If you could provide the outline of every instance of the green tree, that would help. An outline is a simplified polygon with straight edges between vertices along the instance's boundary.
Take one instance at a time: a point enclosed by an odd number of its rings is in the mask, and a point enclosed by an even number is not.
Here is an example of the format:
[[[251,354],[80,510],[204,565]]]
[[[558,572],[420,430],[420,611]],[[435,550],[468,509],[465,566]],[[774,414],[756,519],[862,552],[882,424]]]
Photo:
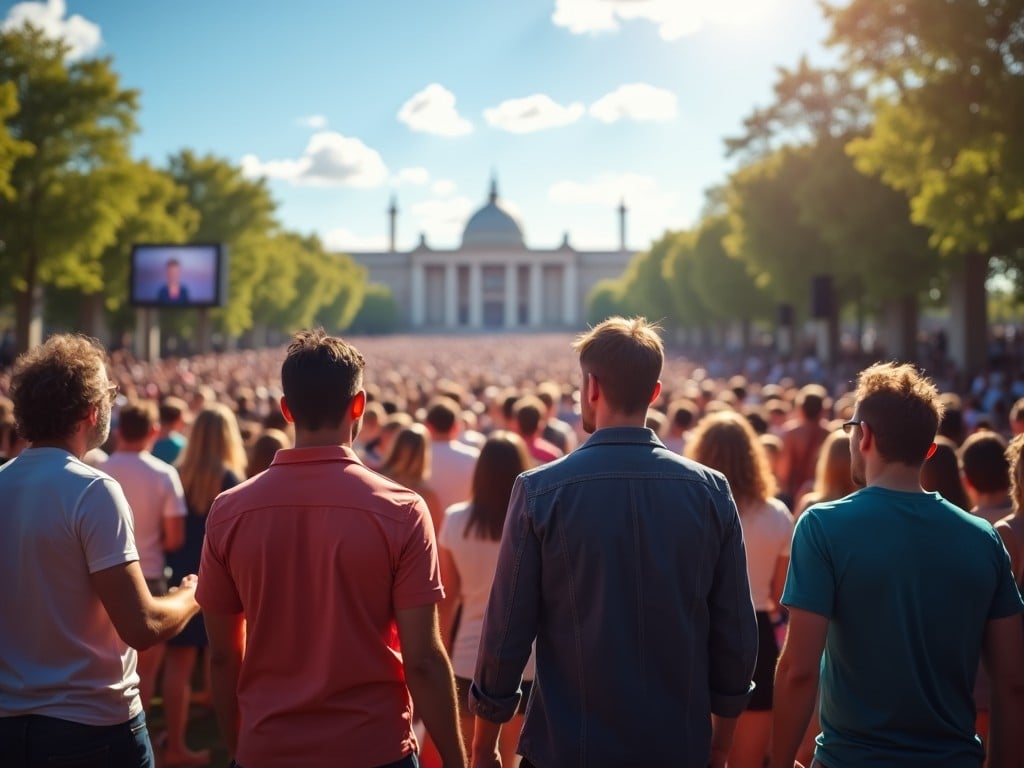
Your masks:
[[[389,287],[378,283],[371,283],[366,286],[362,303],[357,312],[350,327],[351,333],[368,334],[389,334],[398,330],[400,323],[400,314],[398,304],[394,298]]]
[[[170,158],[169,173],[187,192],[187,202],[199,213],[199,224],[192,238],[197,242],[218,242],[226,245],[228,254],[228,299],[225,306],[213,311],[212,315],[220,330],[234,338],[253,326],[254,295],[258,285],[269,291],[290,291],[289,274],[275,273],[268,268],[271,238],[279,229],[275,216],[276,206],[263,179],[253,180],[244,177],[241,170],[226,160],[212,156],[198,156],[190,150],[184,150]]]
[[[678,326],[672,292],[665,279],[665,262],[670,256],[675,243],[675,233],[670,232],[654,242],[648,250],[634,255],[621,278],[622,290],[619,300],[628,315],[642,315],[653,320],[665,321],[669,325]]]
[[[628,314],[623,297],[624,290],[623,283],[621,279],[604,279],[595,284],[588,295],[586,303],[586,316],[588,324],[595,325],[612,316]]]
[[[15,163],[19,158],[31,155],[34,151],[34,147],[28,142],[20,141],[12,136],[5,122],[11,117],[16,114],[18,110],[16,85],[12,82],[0,83],[0,197],[9,201],[15,199],[15,190],[10,183],[11,172]]]
[[[15,85],[18,111],[6,119],[11,136],[33,147],[31,154],[20,154],[11,166],[9,183],[16,193],[13,200],[0,206],[0,227],[6,247],[0,263],[0,291],[12,291],[16,310],[17,348],[25,350],[33,339],[32,326],[45,285],[92,291],[103,290],[101,254],[113,241],[124,213],[131,205],[128,140],[135,129],[136,91],[122,89],[109,59],[92,59],[66,63],[67,45],[46,37],[41,30],[28,25],[0,33],[0,83]]]

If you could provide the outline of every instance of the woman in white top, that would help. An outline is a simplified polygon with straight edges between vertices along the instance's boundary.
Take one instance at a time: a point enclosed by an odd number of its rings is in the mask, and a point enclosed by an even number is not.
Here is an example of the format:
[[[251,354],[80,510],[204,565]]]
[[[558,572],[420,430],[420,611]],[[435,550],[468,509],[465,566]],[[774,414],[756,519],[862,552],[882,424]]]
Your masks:
[[[737,412],[725,411],[709,415],[700,421],[688,440],[686,455],[724,474],[729,483],[739,511],[747,557],[748,577],[753,604],[757,615],[759,638],[758,657],[754,675],[755,688],[746,710],[739,718],[728,758],[729,768],[762,768],[768,752],[771,732],[774,671],[779,652],[771,616],[778,609],[788,568],[793,520],[786,506],[775,498],[777,484],[764,449],[749,422]]]
[[[497,561],[499,545],[512,488],[517,475],[533,466],[523,438],[511,432],[500,430],[490,435],[483,446],[474,468],[470,501],[448,507],[438,538],[441,573],[447,596],[440,606],[440,624],[442,637],[451,657],[460,705],[460,724],[467,752],[471,747],[475,719],[466,709],[469,688],[475,667],[483,620]],[[500,742],[502,765],[511,767],[519,764],[515,751],[534,674],[534,661],[532,655],[524,672],[523,697],[516,715],[502,728]]]

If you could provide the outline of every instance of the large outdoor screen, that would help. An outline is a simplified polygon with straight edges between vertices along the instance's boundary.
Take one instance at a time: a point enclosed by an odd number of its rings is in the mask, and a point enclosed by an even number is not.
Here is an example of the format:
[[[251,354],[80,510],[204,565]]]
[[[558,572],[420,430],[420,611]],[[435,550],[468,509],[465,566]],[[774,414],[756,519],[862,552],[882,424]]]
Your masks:
[[[222,246],[218,244],[169,245],[165,244],[138,244],[133,246],[131,259],[130,304],[140,307],[190,308],[219,306],[223,303],[226,283],[226,267]]]

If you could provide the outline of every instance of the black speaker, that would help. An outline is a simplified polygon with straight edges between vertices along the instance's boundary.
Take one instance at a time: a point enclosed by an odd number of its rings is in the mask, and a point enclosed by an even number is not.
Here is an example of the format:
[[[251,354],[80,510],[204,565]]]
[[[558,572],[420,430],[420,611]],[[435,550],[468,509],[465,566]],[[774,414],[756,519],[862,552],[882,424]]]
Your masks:
[[[816,319],[826,319],[832,317],[835,311],[835,301],[832,277],[828,275],[818,275],[811,278],[811,316]]]
[[[794,310],[792,304],[779,304],[777,308],[778,325],[784,327],[792,327],[794,320]]]

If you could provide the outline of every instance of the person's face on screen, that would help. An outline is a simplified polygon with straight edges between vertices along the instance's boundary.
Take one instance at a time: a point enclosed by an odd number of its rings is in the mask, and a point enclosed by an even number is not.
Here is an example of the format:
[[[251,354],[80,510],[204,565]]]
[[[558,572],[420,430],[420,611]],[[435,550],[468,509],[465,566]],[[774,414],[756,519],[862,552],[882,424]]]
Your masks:
[[[176,262],[168,262],[166,266],[166,280],[169,287],[177,287],[180,283],[180,265]]]

